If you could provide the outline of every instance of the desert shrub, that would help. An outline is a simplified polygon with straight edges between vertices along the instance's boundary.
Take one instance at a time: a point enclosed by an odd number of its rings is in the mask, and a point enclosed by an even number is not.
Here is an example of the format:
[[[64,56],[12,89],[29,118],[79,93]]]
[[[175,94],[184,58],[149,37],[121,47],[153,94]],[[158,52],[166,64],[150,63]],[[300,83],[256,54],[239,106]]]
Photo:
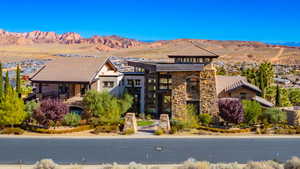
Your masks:
[[[297,134],[297,130],[295,129],[277,129],[276,131],[275,129],[275,134]]]
[[[186,161],[183,164],[177,168],[178,169],[210,169],[211,167],[209,163],[210,162],[204,161],[195,161],[194,159],[190,159]]]
[[[246,123],[251,124],[256,124],[257,122],[258,117],[261,115],[262,111],[262,107],[258,102],[249,100],[244,100],[242,101],[244,113],[244,119]]]
[[[284,169],[300,169],[300,158],[296,157],[292,157],[291,159],[287,161],[284,165]]]
[[[135,134],[135,131],[132,129],[126,129],[124,132],[125,135],[130,135]]]
[[[287,118],[287,116],[286,112],[282,111],[279,109],[274,108],[270,108],[266,110],[262,113],[262,114],[261,118],[264,119],[270,123],[276,124],[274,123],[282,123],[286,122]]]
[[[81,165],[75,164],[70,164],[72,165],[66,168],[68,169],[84,169]]]
[[[219,163],[211,165],[211,169],[243,169],[243,167],[236,162],[234,163]]]
[[[97,126],[92,133],[96,134],[103,133],[117,133],[119,130],[119,126],[115,125],[110,126],[106,125],[107,126]]]
[[[62,102],[62,101],[54,99],[45,99],[47,100],[42,100],[38,109],[34,111],[33,118],[38,121],[37,122],[45,127],[54,126],[56,126],[58,122],[61,122],[66,114],[68,113],[68,109],[67,105]]]
[[[138,163],[132,162],[130,162],[127,169],[145,169],[147,168],[143,165]]]
[[[83,99],[83,102],[85,106],[85,112],[89,114],[89,116],[92,116],[97,118],[104,124],[118,124],[121,118],[121,115],[125,113],[131,106],[133,102],[133,97],[126,93],[121,97],[123,98],[117,98],[112,95],[108,92],[106,91],[102,92],[94,91],[96,90],[92,90],[88,91]]]
[[[202,124],[207,126],[208,125],[212,122],[212,115],[207,113],[204,113],[199,115],[199,120],[201,123]]]
[[[20,128],[5,128],[1,130],[0,133],[1,134],[7,134],[22,135],[24,132],[24,130]]]
[[[81,116],[76,113],[72,112],[71,112],[67,114],[66,114],[63,119],[63,125],[70,126],[74,127],[79,125],[81,120]]]
[[[145,119],[146,117],[145,113],[139,113],[138,117],[142,119]]]
[[[154,134],[156,135],[160,135],[164,134],[164,131],[162,129],[159,129],[155,130]]]
[[[170,122],[171,128],[171,133],[173,133],[174,135],[174,133],[182,131],[185,127],[184,122],[183,122],[179,120],[172,119]]]
[[[52,159],[43,159],[41,160],[34,164],[34,165],[33,169],[60,169],[59,165],[55,163]]]
[[[181,117],[174,119],[180,121],[184,124],[184,128],[194,128],[198,127],[198,123],[199,119],[197,118],[199,118],[196,110],[194,105],[189,104],[187,105],[182,105],[181,110],[181,112],[179,112],[180,116]]]
[[[88,130],[92,129],[92,127],[88,125],[83,125],[85,126],[80,126],[75,128],[69,129],[59,130],[55,130],[40,128],[30,128],[31,131],[39,133],[48,134],[63,134],[68,133],[79,132]]]
[[[265,161],[257,162],[252,161],[248,162],[244,168],[245,169],[283,169],[283,167],[281,165],[274,161]]]
[[[244,118],[243,109],[243,107],[239,99],[233,98],[221,98],[223,99],[219,99],[218,105],[219,107],[220,115],[224,120],[228,122],[237,124],[243,122]]]
[[[153,118],[151,114],[147,114],[146,116],[146,120],[152,120]]]
[[[204,130],[212,132],[227,133],[243,133],[250,132],[251,130],[250,128],[240,129],[232,130],[226,129],[216,128],[212,128],[203,126],[199,126],[198,129]]]
[[[116,163],[111,164],[113,165],[109,164],[105,165],[101,168],[99,169],[122,169],[122,167],[121,167]]]

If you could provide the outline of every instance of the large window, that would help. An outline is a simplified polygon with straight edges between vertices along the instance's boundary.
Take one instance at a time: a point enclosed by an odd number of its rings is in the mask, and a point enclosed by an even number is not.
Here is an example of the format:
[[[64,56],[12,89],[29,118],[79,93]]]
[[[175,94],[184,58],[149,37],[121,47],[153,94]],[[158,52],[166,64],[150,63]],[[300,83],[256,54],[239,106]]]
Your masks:
[[[198,100],[199,98],[200,93],[199,78],[195,77],[191,77],[193,78],[188,78],[186,81],[186,90],[188,98],[189,99],[194,100]]]

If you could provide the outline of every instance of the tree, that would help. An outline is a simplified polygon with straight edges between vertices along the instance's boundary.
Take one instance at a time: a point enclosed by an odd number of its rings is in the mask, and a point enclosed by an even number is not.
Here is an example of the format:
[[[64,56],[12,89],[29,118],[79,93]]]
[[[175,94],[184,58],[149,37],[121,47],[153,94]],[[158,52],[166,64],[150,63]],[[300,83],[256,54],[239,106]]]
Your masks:
[[[219,99],[218,103],[220,114],[221,117],[226,121],[232,123],[238,124],[244,121],[244,118],[243,107],[239,99],[233,98],[221,98],[223,99]]]
[[[39,107],[34,111],[33,118],[38,121],[37,122],[45,127],[54,126],[54,128],[57,124],[57,123],[62,121],[64,116],[68,113],[68,109],[67,105],[60,101],[56,99],[45,99],[47,100],[42,100]]]
[[[3,95],[3,85],[4,87],[3,78],[3,73],[2,64],[0,61],[0,73],[1,77],[0,78],[0,99]]]
[[[20,96],[21,92],[21,85],[20,72],[20,68],[18,64],[16,71],[16,91]]]
[[[291,101],[290,103],[288,91],[286,88],[281,88],[280,91],[281,101],[281,105],[279,106],[283,107],[287,107],[292,106]]]
[[[8,86],[6,92],[6,94],[1,98],[0,107],[0,124],[3,125],[8,125],[12,126],[21,124],[25,119],[27,117],[27,113],[24,110],[24,105],[23,100],[19,98],[17,94],[12,88],[13,87]]]
[[[6,73],[5,79],[4,92],[5,96],[8,92],[8,89],[11,88],[10,82],[9,79],[8,70]]]
[[[267,88],[266,89],[265,99],[266,99],[276,105],[276,98],[277,86],[271,86]]]
[[[281,100],[281,93],[279,85],[277,85],[276,88],[276,92],[275,105],[277,106],[281,106],[282,105]]]
[[[108,92],[106,91],[102,92],[94,91],[96,90],[91,90],[89,91],[88,91],[83,99],[83,102],[85,106],[85,113],[88,114],[87,117],[95,117],[103,124],[114,124],[119,123],[122,114],[124,114],[131,106],[133,102],[133,98],[129,94],[125,93],[122,98],[117,98],[113,96]]]
[[[287,118],[287,116],[286,112],[281,111],[280,109],[274,108],[270,108],[266,110],[262,113],[262,118],[267,120],[269,123],[273,123],[274,124],[286,122]]]
[[[288,93],[290,102],[294,105],[292,106],[300,106],[300,89],[298,88],[292,88],[290,89],[289,89]]]
[[[257,122],[258,117],[260,116],[262,112],[262,108],[260,104],[258,102],[249,100],[243,100],[242,102],[243,106],[245,122],[249,124],[256,124]]]

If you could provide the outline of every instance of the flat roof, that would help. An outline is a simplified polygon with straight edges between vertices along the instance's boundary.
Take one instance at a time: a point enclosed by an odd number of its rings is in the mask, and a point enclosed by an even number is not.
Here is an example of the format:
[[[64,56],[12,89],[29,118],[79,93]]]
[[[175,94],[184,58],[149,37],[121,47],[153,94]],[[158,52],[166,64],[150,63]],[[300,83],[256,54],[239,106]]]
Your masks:
[[[202,71],[203,69],[203,64],[184,64],[180,63],[180,64],[175,63],[163,62],[138,62],[128,61],[128,65],[131,66],[138,67],[154,72],[174,72],[193,71]]]

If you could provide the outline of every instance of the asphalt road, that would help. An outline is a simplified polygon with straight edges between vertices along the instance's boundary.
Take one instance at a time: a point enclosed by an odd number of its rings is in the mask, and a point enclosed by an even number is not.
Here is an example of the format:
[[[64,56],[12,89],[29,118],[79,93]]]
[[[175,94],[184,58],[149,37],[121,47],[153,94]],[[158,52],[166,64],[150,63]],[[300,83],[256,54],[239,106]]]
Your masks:
[[[128,163],[132,161],[143,163],[149,163],[154,164],[158,163],[163,164],[179,163],[191,158],[199,160],[207,160],[211,162],[232,162],[236,161],[244,163],[250,160],[269,160],[276,159],[283,162],[293,156],[300,156],[300,138],[293,139],[289,138],[283,139],[274,138],[268,139],[213,139],[209,138],[195,139],[180,139],[176,138],[172,139],[164,138],[166,139],[55,139],[7,138],[0,138],[0,164],[18,163],[21,159],[24,164],[32,164],[38,160],[44,158],[50,158],[59,163],[73,163],[96,164],[117,162],[118,163]]]

